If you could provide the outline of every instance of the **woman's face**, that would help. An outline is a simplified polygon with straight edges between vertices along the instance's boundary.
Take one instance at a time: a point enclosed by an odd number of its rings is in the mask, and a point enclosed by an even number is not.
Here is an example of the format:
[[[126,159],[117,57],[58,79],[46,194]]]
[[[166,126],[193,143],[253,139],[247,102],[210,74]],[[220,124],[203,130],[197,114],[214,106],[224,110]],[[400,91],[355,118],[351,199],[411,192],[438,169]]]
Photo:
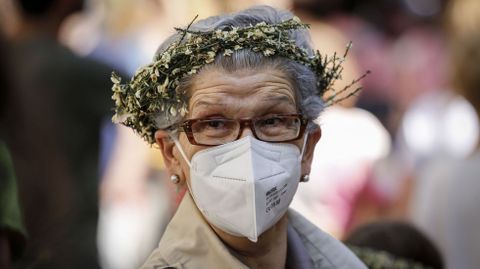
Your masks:
[[[260,117],[272,114],[293,114],[298,113],[296,106],[295,92],[292,84],[284,73],[275,69],[241,70],[234,73],[229,73],[216,69],[202,71],[194,80],[190,90],[189,112],[187,119],[217,117],[222,117],[232,119]],[[168,138],[168,134],[164,131],[157,131],[156,139],[162,151],[169,172],[180,176],[183,184],[190,180],[189,167],[176,146]],[[312,159],[314,146],[320,137],[320,130],[318,129],[309,135],[309,139],[305,147],[304,157],[302,163],[302,175],[310,173],[310,164]],[[188,159],[191,160],[195,153],[209,147],[193,145],[189,142],[184,132],[180,132],[179,141]],[[251,129],[247,126],[241,132],[241,137],[253,135]],[[288,143],[294,144],[301,150],[304,137]]]

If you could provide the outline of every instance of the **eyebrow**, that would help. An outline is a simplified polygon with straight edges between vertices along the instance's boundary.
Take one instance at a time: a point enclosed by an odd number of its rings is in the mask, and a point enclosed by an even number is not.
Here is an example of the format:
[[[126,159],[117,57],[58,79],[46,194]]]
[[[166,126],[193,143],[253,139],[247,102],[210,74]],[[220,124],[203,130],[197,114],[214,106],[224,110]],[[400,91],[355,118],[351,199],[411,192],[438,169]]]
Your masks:
[[[196,102],[194,106],[196,107],[203,106],[220,106],[225,107],[226,105],[227,104],[220,103],[218,99],[218,102],[217,100],[213,102],[205,101],[206,100],[201,100],[197,102]]]
[[[295,105],[294,101],[290,98],[288,96],[282,95],[281,96],[275,95],[266,95],[268,96],[264,96],[262,100],[264,101],[268,101],[270,102],[274,101],[279,102],[288,102],[290,104]]]

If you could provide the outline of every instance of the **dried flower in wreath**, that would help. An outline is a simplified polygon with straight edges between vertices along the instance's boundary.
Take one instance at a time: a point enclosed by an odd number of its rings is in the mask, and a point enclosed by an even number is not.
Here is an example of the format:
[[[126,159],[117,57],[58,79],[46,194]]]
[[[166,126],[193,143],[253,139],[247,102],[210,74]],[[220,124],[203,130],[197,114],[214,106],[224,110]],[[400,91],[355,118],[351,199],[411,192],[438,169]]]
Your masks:
[[[350,47],[350,43],[343,57],[339,57],[335,54],[331,57],[323,57],[317,50],[312,57],[306,50],[297,46],[294,41],[289,38],[289,31],[308,28],[307,24],[302,23],[298,17],[293,18],[277,24],[269,24],[262,22],[252,26],[242,28],[234,27],[204,32],[190,30],[190,24],[186,29],[174,28],[181,34],[181,38],[172,44],[155,58],[152,63],[139,69],[131,80],[127,84],[122,84],[121,79],[117,74],[113,73],[111,79],[113,83],[113,94],[112,98],[115,102],[115,114],[112,121],[131,127],[150,144],[155,143],[154,134],[157,129],[163,129],[169,127],[168,123],[173,124],[187,114],[188,110],[187,95],[180,86],[182,78],[195,74],[204,66],[214,61],[217,54],[221,53],[226,56],[231,56],[235,50],[249,49],[255,52],[261,52],[265,57],[278,56],[289,58],[310,68],[317,75],[317,93],[322,99],[325,93],[331,91],[328,99],[324,101],[327,106],[340,101],[358,92],[361,88],[349,89],[366,75],[366,74],[339,91],[335,92],[332,86],[334,81],[341,78],[342,63]],[[159,114],[162,119],[162,123],[158,122]]]

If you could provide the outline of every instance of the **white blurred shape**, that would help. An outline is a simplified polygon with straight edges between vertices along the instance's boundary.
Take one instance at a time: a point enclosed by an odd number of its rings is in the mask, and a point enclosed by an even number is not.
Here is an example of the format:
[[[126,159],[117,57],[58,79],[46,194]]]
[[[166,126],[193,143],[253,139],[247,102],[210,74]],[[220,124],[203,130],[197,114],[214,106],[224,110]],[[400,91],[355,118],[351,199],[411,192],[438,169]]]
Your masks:
[[[458,96],[454,96],[450,93],[445,91],[443,92],[433,92],[425,95],[416,100],[411,107],[405,114],[402,126],[402,133],[405,139],[406,146],[417,162],[432,157],[438,154],[450,156],[457,158],[463,158],[472,153],[478,142],[479,129],[477,116],[471,104],[462,97]]]
[[[119,203],[121,202],[108,203],[100,209],[97,240],[100,260],[103,269],[130,269],[139,268],[156,246],[161,235],[166,225],[165,216],[170,214],[170,210],[169,195],[167,189],[163,186],[161,180],[149,181],[148,191],[145,195],[147,199],[143,202],[134,203],[130,202]]]
[[[445,127],[445,137],[447,146],[454,156],[462,157],[470,154],[477,145],[478,141],[479,131],[478,121],[476,113],[472,105],[462,97],[456,97],[450,104],[446,111],[444,129]]]

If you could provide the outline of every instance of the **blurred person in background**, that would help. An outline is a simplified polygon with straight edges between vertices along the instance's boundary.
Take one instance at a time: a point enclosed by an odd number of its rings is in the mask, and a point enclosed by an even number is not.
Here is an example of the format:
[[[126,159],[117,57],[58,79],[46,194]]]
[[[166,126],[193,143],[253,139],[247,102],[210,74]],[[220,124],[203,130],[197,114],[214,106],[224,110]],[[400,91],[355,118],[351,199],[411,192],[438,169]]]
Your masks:
[[[5,109],[5,103],[8,98],[8,95],[12,93],[12,87],[8,77],[8,67],[6,53],[5,41],[0,31],[0,268],[11,269],[12,262],[19,259],[24,252],[26,240],[26,235],[21,214],[18,198],[17,184],[14,171],[13,165],[9,151],[4,142],[4,133],[1,128],[5,113],[8,113]]]
[[[404,92],[401,104],[403,113],[397,115],[398,127],[396,131],[395,151],[392,157],[402,169],[399,174],[399,187],[396,214],[408,217],[410,208],[417,206],[411,200],[412,192],[418,192],[417,187],[423,185],[421,174],[432,169],[432,165],[440,161],[448,162],[461,160],[467,158],[477,147],[479,135],[479,127],[478,120],[475,110],[469,102],[456,91],[449,79],[452,67],[451,59],[449,59],[448,41],[449,37],[445,31],[445,27],[440,20],[448,9],[444,8],[435,24],[423,24],[404,33],[394,47],[393,54],[399,63],[396,71],[401,79],[394,84],[398,92]],[[392,173],[388,165],[382,172],[385,176]]]
[[[15,89],[5,101],[5,114],[1,124],[5,141],[10,150],[18,182],[19,195],[23,219],[28,236],[25,254],[21,261],[14,264],[14,268],[98,268],[96,243],[95,239],[98,207],[97,197],[99,177],[99,141],[102,121],[110,117],[109,81],[105,78],[110,72],[111,68],[90,60],[80,58],[58,42],[59,30],[64,19],[71,14],[81,10],[84,1],[70,1],[53,0],[43,1],[19,0],[14,2],[19,16],[17,28],[11,30],[8,38],[9,74]]]
[[[480,189],[480,151],[478,141],[475,149],[467,158],[458,160],[447,159],[439,160],[431,164],[419,175],[413,196],[410,211],[413,221],[436,242],[444,254],[447,269],[469,269],[480,268],[480,236],[477,230],[480,225],[480,197],[478,193]],[[464,96],[473,106],[477,114],[480,113],[480,97],[478,89],[480,82],[480,70],[478,64],[480,60],[480,36],[479,31],[480,19],[480,5],[479,1],[461,0],[456,0],[451,2],[447,20],[450,40],[449,46],[452,57],[452,83],[456,91]],[[464,132],[469,126],[455,128],[452,132]]]
[[[18,198],[17,186],[10,155],[8,149],[4,143],[0,139],[0,267],[7,269],[11,268],[12,262],[19,259],[22,255],[25,247],[26,238],[26,234],[23,226]]]
[[[441,253],[428,237],[425,235],[413,225],[407,222],[395,220],[383,220],[379,221],[375,221],[358,226],[348,235],[344,241],[366,264],[371,269],[400,269],[404,268],[413,269],[443,269],[444,265]]]

